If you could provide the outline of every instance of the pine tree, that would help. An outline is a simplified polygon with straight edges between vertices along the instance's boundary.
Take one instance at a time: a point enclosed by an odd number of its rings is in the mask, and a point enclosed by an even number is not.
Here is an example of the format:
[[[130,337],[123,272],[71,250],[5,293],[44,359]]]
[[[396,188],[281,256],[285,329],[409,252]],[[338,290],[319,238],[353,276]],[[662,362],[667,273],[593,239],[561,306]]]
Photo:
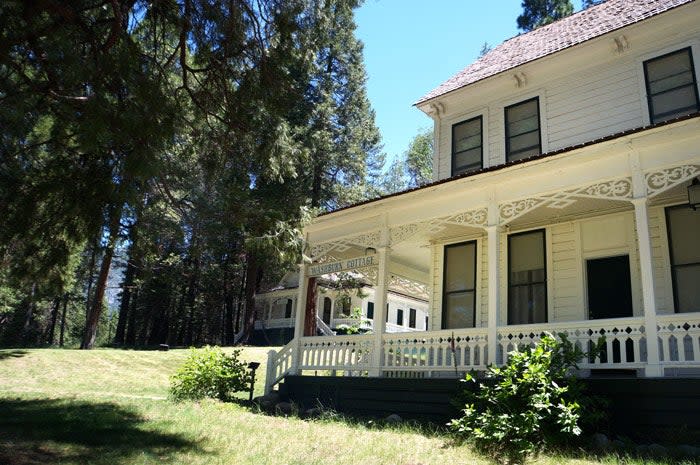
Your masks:
[[[573,5],[570,0],[522,0],[523,13],[517,19],[517,27],[526,32],[551,23],[557,20],[572,14],[574,10]]]
[[[409,180],[408,187],[417,187],[431,182],[433,177],[433,134],[431,130],[425,130],[416,135],[410,142],[409,147],[406,153],[406,161]]]
[[[313,5],[313,26],[309,31],[310,48],[314,53],[310,79],[311,85],[305,99],[312,107],[307,134],[310,153],[310,187],[312,207],[331,209],[366,199],[373,194],[371,186],[367,184],[368,166],[377,163],[381,147],[379,132],[374,121],[374,114],[365,91],[366,76],[362,56],[363,45],[354,35],[356,27],[353,10],[362,3],[357,0],[316,0]]]

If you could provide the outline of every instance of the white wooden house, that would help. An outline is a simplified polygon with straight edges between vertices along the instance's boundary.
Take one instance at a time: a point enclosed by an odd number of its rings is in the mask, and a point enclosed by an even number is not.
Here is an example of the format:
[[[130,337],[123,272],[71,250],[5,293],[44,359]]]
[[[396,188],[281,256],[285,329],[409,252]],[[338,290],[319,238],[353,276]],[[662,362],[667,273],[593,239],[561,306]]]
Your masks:
[[[356,289],[338,290],[333,285],[333,275],[324,283],[319,283],[314,306],[318,334],[331,336],[342,332],[344,328],[358,327],[364,332],[373,331],[376,293],[373,287],[365,284]],[[296,317],[298,290],[298,273],[288,273],[281,281],[277,287],[256,295],[256,332],[264,333],[256,340],[287,343],[293,337]],[[396,280],[387,292],[385,319],[385,331],[390,333],[425,331],[429,326],[429,307],[427,287],[411,285],[407,287],[408,282]]]
[[[688,0],[610,0],[551,24],[508,40],[420,99],[415,105],[434,121],[434,183],[322,215],[304,230],[314,263],[301,265],[295,338],[278,353],[269,354],[268,389],[287,375],[330,370],[347,375],[391,376],[406,375],[437,376],[504,363],[513,347],[536,341],[542,332],[564,333],[584,349],[603,336],[607,347],[600,357],[582,362],[583,376],[605,370],[623,370],[640,377],[697,376],[700,372],[700,212],[688,207],[700,174],[700,115],[698,78],[700,58],[700,3]],[[374,284],[374,334],[362,336],[313,337],[302,334],[307,299],[320,272],[332,269],[353,269]],[[429,330],[419,334],[386,332],[385,309],[388,290],[397,279],[427,289],[429,296]]]

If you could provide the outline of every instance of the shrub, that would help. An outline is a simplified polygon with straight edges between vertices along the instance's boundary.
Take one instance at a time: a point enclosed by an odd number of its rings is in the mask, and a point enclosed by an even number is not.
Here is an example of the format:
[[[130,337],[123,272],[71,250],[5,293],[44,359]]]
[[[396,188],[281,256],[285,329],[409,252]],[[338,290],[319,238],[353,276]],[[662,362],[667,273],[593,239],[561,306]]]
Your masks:
[[[582,385],[571,373],[578,363],[586,354],[561,335],[558,342],[551,334],[545,333],[536,347],[510,352],[507,364],[501,368],[490,366],[487,372],[488,382],[478,384],[471,374],[464,380],[468,385],[465,389],[466,404],[461,418],[452,420],[449,425],[458,438],[469,441],[479,450],[492,456],[500,461],[521,462],[527,455],[538,452],[542,447],[560,444],[581,434],[581,417]]]
[[[231,355],[227,355],[218,347],[207,346],[201,349],[191,349],[190,355],[176,373],[171,377],[170,394],[173,399],[178,400],[188,399],[193,400],[201,399],[206,397],[215,398],[225,401],[231,399],[233,393],[247,389],[250,379],[246,364],[239,360],[240,350],[234,350]]]

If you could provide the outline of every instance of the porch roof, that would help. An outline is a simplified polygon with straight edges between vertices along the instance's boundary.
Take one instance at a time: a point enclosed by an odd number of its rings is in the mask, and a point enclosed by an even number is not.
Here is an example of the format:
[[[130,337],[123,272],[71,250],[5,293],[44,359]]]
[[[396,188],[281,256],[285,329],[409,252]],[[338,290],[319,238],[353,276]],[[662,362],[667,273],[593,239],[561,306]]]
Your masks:
[[[337,213],[346,211],[363,206],[396,197],[450,183],[463,179],[475,177],[483,174],[503,170],[515,166],[560,155],[584,148],[593,146],[620,139],[624,137],[679,123],[687,120],[700,119],[700,112],[696,112],[690,114],[658,123],[642,126],[611,134],[607,136],[582,143],[565,147],[560,149],[514,161],[507,162],[502,164],[487,167],[474,171],[460,174],[413,188],[367,200],[319,214],[318,217],[329,217]]]

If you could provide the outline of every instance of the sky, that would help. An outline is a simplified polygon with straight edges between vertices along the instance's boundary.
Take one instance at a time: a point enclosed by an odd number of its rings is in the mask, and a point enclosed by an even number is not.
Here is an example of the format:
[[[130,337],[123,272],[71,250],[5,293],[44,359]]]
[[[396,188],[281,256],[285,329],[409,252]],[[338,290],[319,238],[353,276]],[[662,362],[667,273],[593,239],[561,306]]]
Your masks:
[[[364,44],[364,60],[368,76],[367,87],[368,95],[376,114],[376,122],[382,134],[385,151],[391,159],[405,152],[412,138],[423,129],[432,128],[432,120],[413,105],[418,99],[477,59],[484,42],[494,46],[517,34],[516,17],[522,13],[521,0],[495,0],[487,1],[465,0],[367,0],[356,12],[357,36]],[[573,0],[575,10],[581,9],[581,0]]]

